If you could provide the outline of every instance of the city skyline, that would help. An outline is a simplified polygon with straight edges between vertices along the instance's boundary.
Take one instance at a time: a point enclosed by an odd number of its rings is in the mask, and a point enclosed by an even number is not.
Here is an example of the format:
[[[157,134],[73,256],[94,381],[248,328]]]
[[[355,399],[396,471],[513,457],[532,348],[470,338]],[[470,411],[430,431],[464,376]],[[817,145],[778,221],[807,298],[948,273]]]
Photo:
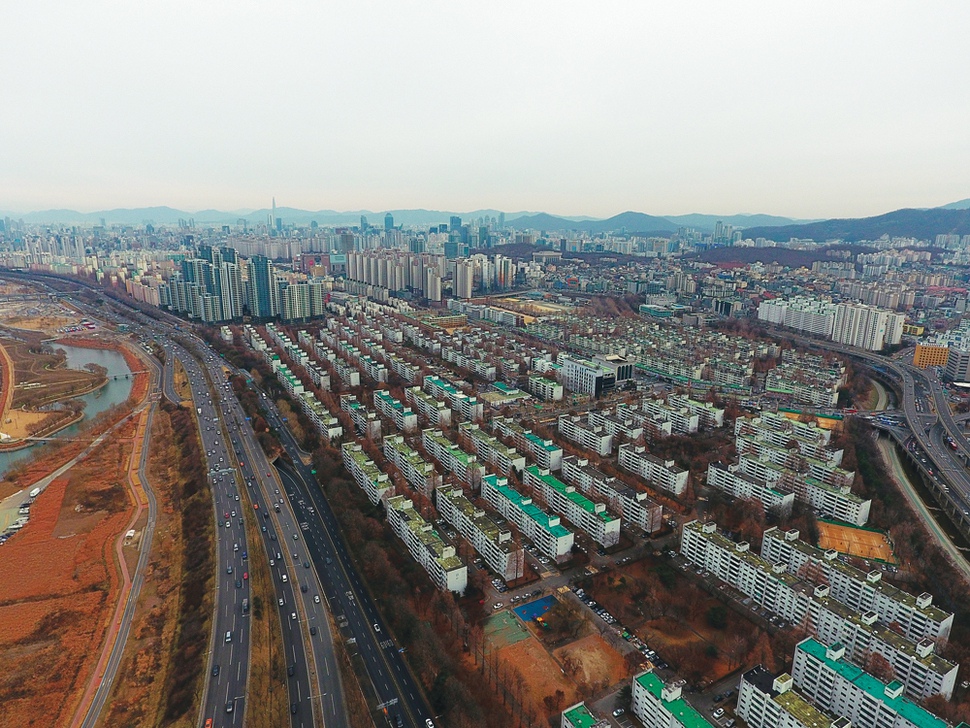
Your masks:
[[[722,7],[704,2],[659,9],[621,3],[610,9],[495,3],[487,14],[464,8],[375,3],[347,8],[245,5],[62,8],[35,3],[10,9],[10,26],[38,31],[15,34],[0,50],[0,63],[10,69],[8,95],[19,100],[19,112],[5,115],[0,132],[10,143],[0,178],[0,209],[25,211],[63,207],[90,209],[168,204],[183,209],[261,207],[272,193],[294,207],[339,209],[488,208],[606,217],[626,209],[665,214],[753,212],[805,218],[860,217],[902,208],[944,205],[970,196],[964,177],[970,150],[964,131],[970,101],[953,91],[954,69],[970,67],[969,53],[959,34],[970,14],[965,4],[954,2],[908,8],[824,3],[794,10],[756,2]]]

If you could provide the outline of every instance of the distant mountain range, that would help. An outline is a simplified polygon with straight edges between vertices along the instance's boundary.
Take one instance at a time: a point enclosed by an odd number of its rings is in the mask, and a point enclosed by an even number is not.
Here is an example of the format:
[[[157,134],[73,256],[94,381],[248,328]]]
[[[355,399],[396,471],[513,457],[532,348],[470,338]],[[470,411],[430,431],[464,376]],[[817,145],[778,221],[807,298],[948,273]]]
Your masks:
[[[743,229],[745,238],[761,237],[783,243],[793,237],[820,240],[840,239],[849,242],[878,239],[882,235],[930,238],[939,233],[970,234],[970,198],[929,209],[904,209],[873,217],[853,219],[805,220],[761,214],[714,215],[698,214],[659,216],[630,211],[605,219],[582,216],[556,216],[541,212],[505,212],[506,224],[517,229],[532,229],[546,232],[575,231],[592,234],[619,231],[657,235],[672,234],[682,227],[690,227],[708,233],[713,231],[717,222]],[[109,224],[143,225],[147,223],[169,225],[193,218],[198,226],[235,224],[241,219],[252,225],[267,222],[271,209],[224,211],[209,209],[193,212],[160,206],[131,209],[123,208],[84,213],[67,209],[53,209],[22,214],[0,211],[0,216],[8,215],[31,224],[98,224],[102,218]],[[374,226],[383,227],[385,211],[356,210],[352,211],[319,210],[313,211],[279,206],[275,213],[286,223],[305,225],[314,221],[323,226],[358,225],[362,215]],[[420,226],[448,223],[453,215],[472,223],[482,217],[497,218],[503,213],[493,209],[459,212],[419,209],[391,210],[395,225]]]
[[[778,242],[786,242],[792,238],[806,238],[822,242],[836,239],[851,242],[877,239],[884,235],[892,237],[912,237],[920,239],[932,239],[938,234],[970,234],[970,201],[962,208],[947,207],[927,209],[903,209],[877,216],[857,219],[835,219],[805,224],[749,228],[744,231],[744,237],[754,239],[761,237]]]

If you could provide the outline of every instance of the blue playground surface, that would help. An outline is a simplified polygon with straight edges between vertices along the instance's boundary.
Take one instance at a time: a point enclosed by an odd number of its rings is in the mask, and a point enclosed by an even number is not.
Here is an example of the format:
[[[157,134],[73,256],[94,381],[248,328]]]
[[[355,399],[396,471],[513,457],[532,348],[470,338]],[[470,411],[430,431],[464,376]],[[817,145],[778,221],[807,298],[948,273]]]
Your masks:
[[[551,608],[555,602],[555,597],[550,595],[541,599],[518,606],[513,611],[526,623],[534,621],[536,617],[541,616]]]

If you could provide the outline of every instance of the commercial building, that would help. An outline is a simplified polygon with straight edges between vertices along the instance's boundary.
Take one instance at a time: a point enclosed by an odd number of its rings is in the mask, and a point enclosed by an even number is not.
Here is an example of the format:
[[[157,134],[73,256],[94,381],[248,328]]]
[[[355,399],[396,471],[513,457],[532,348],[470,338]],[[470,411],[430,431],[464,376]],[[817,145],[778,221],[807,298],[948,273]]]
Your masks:
[[[519,529],[521,533],[531,540],[540,552],[559,563],[567,559],[574,542],[574,534],[561,525],[559,516],[547,514],[533,504],[532,499],[521,494],[509,485],[506,479],[490,474],[482,477],[481,490],[482,498]]]
[[[608,512],[605,504],[601,502],[593,502],[576,490],[575,486],[565,484],[547,471],[533,465],[525,468],[523,483],[530,487],[555,512],[563,516],[568,522],[586,532],[596,542],[605,547],[611,547],[619,542],[621,519]]]
[[[570,354],[561,352],[558,359],[565,388],[575,393],[586,394],[597,397],[615,388],[616,384],[616,373],[599,363]]]
[[[462,594],[467,586],[467,568],[456,555],[454,547],[444,542],[436,533],[432,524],[428,523],[414,510],[412,501],[401,495],[387,499],[387,516],[389,524],[396,535],[404,541],[413,559],[425,569],[434,584],[440,589]]]
[[[620,467],[634,473],[644,480],[651,487],[671,493],[676,496],[682,496],[686,491],[689,472],[676,465],[673,460],[663,460],[647,452],[645,448],[631,443],[625,443],[619,447],[618,460]]]
[[[562,459],[562,477],[589,497],[603,499],[612,513],[619,514],[624,522],[639,528],[648,533],[659,531],[663,524],[663,507],[648,497],[645,492],[637,490],[591,466],[588,460],[572,456],[568,456]]]
[[[498,525],[483,509],[477,507],[467,498],[462,490],[450,487],[440,487],[435,491],[437,508],[442,517],[456,529],[473,547],[481,556],[485,564],[501,578],[508,583],[524,576],[524,550],[521,545],[516,543],[509,529]]]
[[[914,351],[913,364],[915,367],[923,369],[933,367],[946,367],[949,350],[948,346],[942,346],[930,344],[917,344]]]

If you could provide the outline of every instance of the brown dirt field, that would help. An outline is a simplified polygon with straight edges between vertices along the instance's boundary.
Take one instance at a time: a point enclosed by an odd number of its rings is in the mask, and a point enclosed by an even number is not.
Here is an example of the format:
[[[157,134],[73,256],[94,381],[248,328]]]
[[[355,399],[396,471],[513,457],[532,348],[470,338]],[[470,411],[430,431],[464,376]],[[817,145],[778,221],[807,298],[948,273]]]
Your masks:
[[[0,431],[16,440],[22,439],[37,431],[36,426],[48,419],[52,419],[55,416],[48,412],[33,412],[17,409],[13,409],[8,412],[2,424],[0,424]]]
[[[578,683],[593,686],[605,681],[611,686],[631,677],[623,657],[598,634],[593,634],[553,652],[559,661],[565,665],[572,661],[578,668],[572,676]]]
[[[29,525],[6,543],[0,566],[0,583],[5,584],[0,604],[0,658],[5,668],[0,678],[0,704],[4,704],[4,724],[58,726],[68,722],[84,685],[96,663],[108,623],[116,602],[119,577],[114,558],[114,543],[130,517],[130,504],[124,484],[124,471],[135,425],[129,423],[83,463],[52,483],[33,505]]]
[[[63,327],[76,325],[79,319],[57,316],[21,317],[16,316],[4,318],[4,323],[9,326],[16,328],[36,331],[48,333],[52,333]]]
[[[576,703],[580,698],[576,686],[564,676],[559,665],[535,638],[530,637],[503,649],[498,653],[501,658],[516,666],[526,678],[525,688],[530,694],[532,702],[538,710],[545,712],[543,697],[554,695],[557,688],[565,693],[564,707]]]
[[[819,521],[819,547],[825,549],[833,549],[842,553],[869,559],[877,559],[893,564],[897,563],[891,547],[884,534],[857,528]]]

